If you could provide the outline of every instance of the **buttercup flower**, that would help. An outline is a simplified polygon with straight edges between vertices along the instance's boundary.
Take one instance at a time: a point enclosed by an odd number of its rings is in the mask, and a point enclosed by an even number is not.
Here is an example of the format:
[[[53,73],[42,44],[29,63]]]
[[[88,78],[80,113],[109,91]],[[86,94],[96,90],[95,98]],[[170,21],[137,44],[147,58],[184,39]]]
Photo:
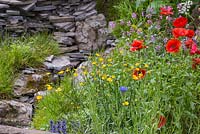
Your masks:
[[[120,91],[124,93],[125,92],[129,89],[128,88],[124,86],[121,86],[120,89]]]
[[[130,102],[126,101],[121,104],[124,106],[128,106],[130,104],[128,103]]]
[[[147,47],[143,45],[143,41],[139,40],[134,40],[132,44],[131,45],[130,51],[133,51],[131,52],[138,50],[143,49],[141,48],[145,48]]]
[[[175,38],[179,38],[181,36],[186,36],[188,32],[185,28],[174,28],[172,31],[172,33]]]
[[[166,51],[170,53],[175,53],[179,52],[181,46],[181,42],[179,40],[175,39],[171,39],[167,42],[166,47]]]
[[[62,70],[57,73],[60,75],[64,74],[64,71]]]
[[[108,78],[107,79],[108,82],[112,82],[114,80],[110,77]]]
[[[59,92],[63,90],[59,87],[54,91]]]
[[[146,70],[145,69],[137,68],[133,71],[132,77],[134,80],[138,80],[144,78],[146,74]]]
[[[46,85],[47,90],[52,90],[53,88],[51,85],[47,84]]]
[[[182,17],[176,18],[173,22],[173,26],[178,28],[182,28],[185,27],[188,22],[188,19],[184,17],[180,16]]]
[[[160,14],[163,15],[173,15],[173,11],[172,13],[173,8],[170,6],[164,6],[166,7],[161,7],[160,10],[161,10]]]
[[[158,129],[159,129],[165,125],[166,123],[166,118],[164,116],[160,116],[158,125]]]
[[[40,99],[44,98],[40,95],[36,96],[37,101],[38,100],[42,100]]]

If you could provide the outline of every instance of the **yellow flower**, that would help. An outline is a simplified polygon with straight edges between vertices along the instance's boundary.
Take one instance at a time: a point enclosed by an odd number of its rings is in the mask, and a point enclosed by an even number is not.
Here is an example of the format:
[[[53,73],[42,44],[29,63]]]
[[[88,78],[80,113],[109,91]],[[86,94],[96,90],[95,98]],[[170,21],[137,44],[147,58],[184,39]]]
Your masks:
[[[112,66],[112,64],[108,64],[108,67]]]
[[[64,71],[63,70],[59,71],[58,74],[61,74],[59,75],[64,74]]]
[[[136,80],[140,79],[135,75],[133,75],[133,79]]]
[[[134,69],[134,66],[131,66],[131,70]]]
[[[80,82],[79,84],[80,86],[84,86],[84,82]]]
[[[89,73],[86,71],[84,71],[83,74],[86,75]]]
[[[81,69],[85,69],[85,66],[82,66]]]
[[[77,75],[79,74],[75,72],[73,75],[75,77],[79,76]]]
[[[52,73],[48,72],[47,71],[46,75],[50,75]]]
[[[129,65],[127,64],[122,64],[126,67]]]
[[[140,64],[141,63],[136,63],[135,66],[139,66]]]
[[[69,72],[71,70],[68,68],[67,67],[66,72]]]
[[[145,67],[148,68],[150,66],[147,64],[145,64]]]
[[[99,61],[102,62],[103,62],[103,58],[99,58]]]
[[[94,76],[94,73],[91,73],[91,76]]]
[[[92,62],[92,65],[96,65],[98,63],[96,62]]]
[[[141,72],[139,75],[139,77],[140,79],[143,75]]]
[[[36,96],[37,101],[38,100],[40,100],[44,97],[40,95]]]
[[[123,54],[123,50],[120,50],[119,53],[122,54]]]
[[[107,79],[108,82],[112,82],[114,80],[110,77],[108,78]]]
[[[54,91],[59,92],[63,90],[59,87]]]
[[[126,101],[121,104],[124,106],[128,106],[130,104],[128,103],[130,102]]]
[[[97,53],[95,55],[98,57],[101,55]]]
[[[107,75],[105,74],[102,75],[102,80],[105,80],[107,77]]]
[[[106,61],[111,62],[112,62],[112,59],[110,58]]]
[[[138,71],[141,69],[137,68],[134,70]]]
[[[114,79],[116,78],[115,75],[110,76]]]
[[[107,66],[104,64],[103,63],[102,68],[105,68]]]
[[[50,85],[48,87],[47,85],[47,90],[52,90],[53,87]]]

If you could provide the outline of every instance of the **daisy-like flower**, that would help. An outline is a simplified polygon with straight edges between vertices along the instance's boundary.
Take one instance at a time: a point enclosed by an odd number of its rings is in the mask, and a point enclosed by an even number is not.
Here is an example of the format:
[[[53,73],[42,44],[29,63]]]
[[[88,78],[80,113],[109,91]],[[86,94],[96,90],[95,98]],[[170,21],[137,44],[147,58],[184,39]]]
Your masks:
[[[135,80],[139,80],[145,77],[146,73],[146,70],[141,68],[137,68],[133,71],[132,78]]]

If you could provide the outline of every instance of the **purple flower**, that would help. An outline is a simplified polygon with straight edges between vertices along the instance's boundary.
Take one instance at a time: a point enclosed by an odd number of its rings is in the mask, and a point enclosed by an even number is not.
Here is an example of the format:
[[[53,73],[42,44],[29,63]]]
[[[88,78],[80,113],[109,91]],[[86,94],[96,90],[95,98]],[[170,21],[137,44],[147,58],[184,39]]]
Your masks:
[[[146,17],[150,19],[152,16],[152,14],[147,14]]]
[[[161,15],[159,17],[162,21],[163,16]]]
[[[147,20],[147,23],[150,25],[153,23],[152,20]]]
[[[128,21],[127,24],[127,26],[131,26],[131,21]]]
[[[163,42],[164,41],[165,44],[168,40],[168,38],[164,38]]]
[[[141,14],[144,18],[145,15],[145,12],[143,10]]]
[[[155,42],[156,39],[154,35],[152,35],[151,38],[151,42]]]
[[[161,47],[161,46],[158,45],[155,47],[156,51],[160,51]]]
[[[120,89],[121,92],[123,93],[127,91],[129,89],[127,87],[121,86]]]
[[[148,7],[148,12],[151,13],[153,13],[154,9],[150,7],[149,9]]]
[[[126,23],[122,20],[120,20],[120,25],[124,25]]]
[[[136,13],[132,13],[132,18],[135,18],[133,19],[137,18],[137,17]]]
[[[159,30],[161,28],[160,24],[157,24],[155,28]]]
[[[171,21],[172,21],[172,17],[168,16],[166,16],[166,20]]]
[[[109,24],[109,28],[114,29],[116,27],[116,23],[114,21],[110,21]]]

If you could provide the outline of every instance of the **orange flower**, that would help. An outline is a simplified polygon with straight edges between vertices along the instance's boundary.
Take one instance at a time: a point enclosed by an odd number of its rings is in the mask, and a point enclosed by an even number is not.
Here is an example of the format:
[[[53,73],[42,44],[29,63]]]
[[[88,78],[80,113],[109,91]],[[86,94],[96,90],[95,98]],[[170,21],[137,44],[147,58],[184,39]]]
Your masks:
[[[166,51],[170,53],[175,53],[179,52],[181,46],[181,42],[179,40],[175,39],[171,39],[167,42],[166,47]]]
[[[133,51],[131,52],[138,50],[143,49],[141,48],[145,48],[147,47],[143,45],[143,41],[141,40],[134,40],[132,44],[131,45],[130,51]]]
[[[137,68],[133,71],[132,77],[134,80],[138,80],[144,78],[146,74],[146,70],[145,69]]]

